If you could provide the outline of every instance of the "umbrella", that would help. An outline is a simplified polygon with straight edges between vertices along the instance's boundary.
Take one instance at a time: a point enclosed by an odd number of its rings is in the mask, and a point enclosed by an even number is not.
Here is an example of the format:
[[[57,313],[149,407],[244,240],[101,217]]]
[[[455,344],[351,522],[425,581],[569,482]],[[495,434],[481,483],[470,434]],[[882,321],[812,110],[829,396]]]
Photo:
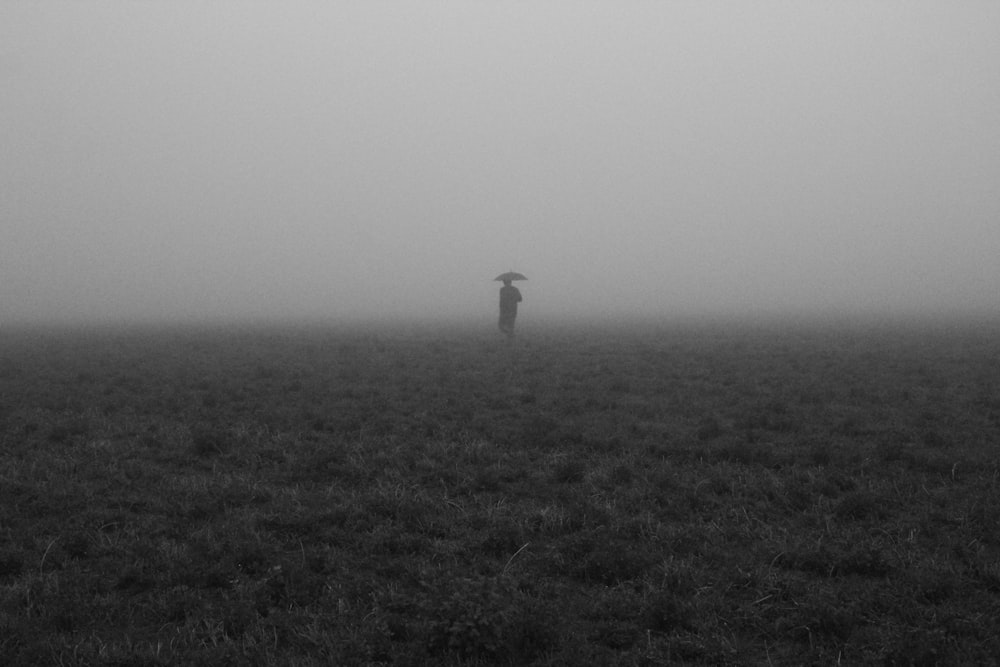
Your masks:
[[[504,281],[527,280],[526,276],[520,273],[509,271],[498,276],[493,280],[498,281]]]

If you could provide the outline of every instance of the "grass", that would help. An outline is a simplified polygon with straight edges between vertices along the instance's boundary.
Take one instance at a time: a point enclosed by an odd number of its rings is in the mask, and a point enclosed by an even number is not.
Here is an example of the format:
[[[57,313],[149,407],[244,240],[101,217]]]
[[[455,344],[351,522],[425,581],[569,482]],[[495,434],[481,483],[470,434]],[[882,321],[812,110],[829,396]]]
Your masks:
[[[512,347],[485,332],[421,329],[367,330],[271,328],[214,330],[0,331],[0,664],[155,665],[180,664],[814,664],[953,665],[991,663],[1000,652],[1000,344],[994,328],[808,328],[647,327],[526,332]]]

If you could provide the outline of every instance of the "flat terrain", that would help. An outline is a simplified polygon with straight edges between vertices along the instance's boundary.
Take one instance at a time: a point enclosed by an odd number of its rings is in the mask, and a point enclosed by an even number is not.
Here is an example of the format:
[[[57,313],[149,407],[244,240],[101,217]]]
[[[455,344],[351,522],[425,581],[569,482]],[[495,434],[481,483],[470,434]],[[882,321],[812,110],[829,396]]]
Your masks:
[[[994,664],[1000,644],[1000,327],[729,327],[721,325],[526,329],[512,347],[490,330],[257,327],[64,331],[0,330],[0,664],[495,664],[583,665],[686,664]]]

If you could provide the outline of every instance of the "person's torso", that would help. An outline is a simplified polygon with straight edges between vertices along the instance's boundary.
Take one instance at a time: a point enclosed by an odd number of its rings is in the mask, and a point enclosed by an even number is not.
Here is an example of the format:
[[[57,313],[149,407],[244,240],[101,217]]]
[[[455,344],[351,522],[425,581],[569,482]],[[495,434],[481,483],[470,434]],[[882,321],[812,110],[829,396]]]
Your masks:
[[[506,286],[500,289],[500,305],[502,309],[515,309],[518,303],[521,299],[519,291],[518,289],[512,286]]]

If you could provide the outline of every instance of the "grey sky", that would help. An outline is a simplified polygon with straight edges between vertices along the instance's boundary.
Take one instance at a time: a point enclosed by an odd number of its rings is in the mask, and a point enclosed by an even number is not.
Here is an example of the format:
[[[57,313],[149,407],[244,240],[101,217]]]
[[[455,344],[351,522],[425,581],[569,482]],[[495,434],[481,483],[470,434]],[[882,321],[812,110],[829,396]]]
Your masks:
[[[829,311],[896,312],[939,308],[1000,311],[1000,2],[874,2],[43,2],[5,1],[0,11],[0,319],[402,316],[436,315],[490,321],[496,308],[496,273],[512,269],[528,274],[521,318],[543,319],[568,314],[649,314]]]

